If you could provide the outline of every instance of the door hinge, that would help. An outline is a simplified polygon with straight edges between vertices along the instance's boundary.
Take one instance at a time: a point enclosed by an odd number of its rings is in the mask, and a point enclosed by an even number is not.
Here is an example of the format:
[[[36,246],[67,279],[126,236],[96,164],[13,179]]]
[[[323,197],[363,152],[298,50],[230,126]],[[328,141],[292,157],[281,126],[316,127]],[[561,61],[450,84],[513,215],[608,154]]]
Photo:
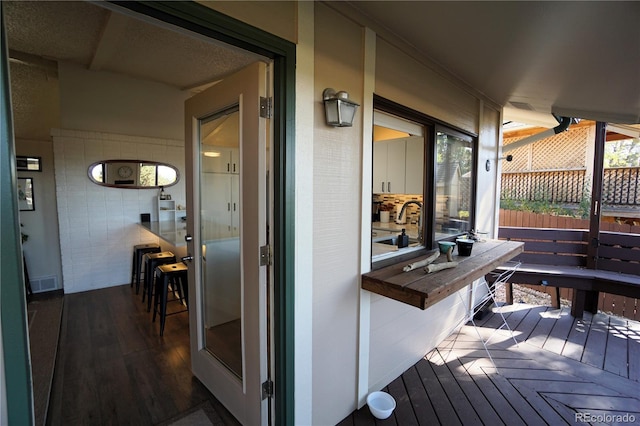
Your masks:
[[[269,119],[272,118],[273,112],[273,98],[271,97],[260,97],[260,117]]]
[[[262,400],[273,397],[273,381],[269,379],[268,380],[262,383]]]
[[[260,247],[260,266],[270,266],[271,264],[271,252],[270,245],[265,245]]]

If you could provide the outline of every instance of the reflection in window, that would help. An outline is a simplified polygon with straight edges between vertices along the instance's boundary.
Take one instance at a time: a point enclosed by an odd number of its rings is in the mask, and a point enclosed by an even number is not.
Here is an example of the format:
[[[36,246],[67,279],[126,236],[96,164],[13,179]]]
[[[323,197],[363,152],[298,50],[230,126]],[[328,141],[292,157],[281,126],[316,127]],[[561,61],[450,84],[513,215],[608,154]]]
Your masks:
[[[393,263],[399,256],[405,258],[438,248],[437,240],[452,240],[474,228],[477,166],[477,139],[472,135],[452,128],[420,112],[374,95],[374,121],[372,155],[372,217],[371,221],[372,239],[372,266],[381,267]],[[395,243],[393,239],[404,228],[410,240],[409,248],[388,248]],[[404,132],[382,139],[382,129]],[[411,248],[411,237],[417,237],[418,245]],[[395,223],[405,205],[401,223]],[[402,141],[398,150],[390,148]],[[383,224],[382,214],[389,221]]]
[[[104,182],[104,165],[103,163],[99,163],[90,168],[90,175],[96,183],[97,182]]]
[[[140,186],[156,186],[156,166],[152,165],[144,164],[144,163],[140,165]]]
[[[436,210],[435,214],[436,232],[436,239],[440,239],[469,231],[473,228],[471,221],[473,178],[474,160],[472,140],[437,131],[436,153],[437,157],[435,175],[436,173]]]
[[[177,174],[176,170],[172,168],[167,166],[159,165],[157,168],[158,177],[157,175],[157,186],[165,186],[173,184],[177,181]]]

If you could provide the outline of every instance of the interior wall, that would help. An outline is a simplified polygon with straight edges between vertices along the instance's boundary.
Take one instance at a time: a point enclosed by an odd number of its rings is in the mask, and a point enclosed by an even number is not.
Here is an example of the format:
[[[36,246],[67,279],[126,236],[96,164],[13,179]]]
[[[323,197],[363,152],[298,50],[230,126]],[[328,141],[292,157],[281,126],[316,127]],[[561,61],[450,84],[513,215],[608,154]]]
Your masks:
[[[53,129],[53,135],[59,223],[60,245],[65,293],[72,293],[130,283],[131,276],[132,246],[139,244],[158,242],[156,237],[138,225],[141,213],[151,213],[152,220],[157,219],[156,206],[157,189],[125,189],[100,186],[90,181],[87,176],[87,169],[92,163],[103,159],[116,158],[132,159],[153,153],[149,160],[167,162],[177,167],[184,177],[184,150],[183,141],[60,129]],[[184,204],[184,179],[179,184],[165,189],[178,204]]]
[[[59,126],[65,129],[84,130],[136,136],[156,137],[166,139],[184,140],[183,103],[191,94],[187,91],[182,91],[167,85],[134,78],[114,73],[89,71],[78,65],[66,62],[59,62],[59,69],[61,117]]]
[[[20,211],[21,231],[29,236],[28,240],[23,244],[23,249],[30,279],[33,283],[32,287],[34,292],[55,290],[62,288],[62,278],[58,223],[56,188],[54,174],[54,166],[53,145],[51,140],[28,140],[16,138],[16,155],[41,157],[41,172],[27,171],[18,171],[18,177],[29,177],[33,178],[34,202],[35,211]],[[50,288],[49,284],[52,277],[55,277],[55,287]],[[37,283],[46,283],[45,288],[39,289]]]
[[[166,162],[177,167],[182,177],[178,184],[165,189],[178,204],[185,204],[185,188],[183,104],[188,94],[168,86],[110,73],[87,71],[75,65],[63,63],[59,68],[61,108],[61,124],[67,128],[52,130],[62,272],[65,294],[123,284],[130,282],[132,245],[150,242],[157,242],[157,238],[137,225],[141,213],[151,213],[152,220],[156,220],[156,198],[158,189],[126,189],[103,187],[92,183],[87,176],[88,166],[97,161],[111,159],[133,159]]]

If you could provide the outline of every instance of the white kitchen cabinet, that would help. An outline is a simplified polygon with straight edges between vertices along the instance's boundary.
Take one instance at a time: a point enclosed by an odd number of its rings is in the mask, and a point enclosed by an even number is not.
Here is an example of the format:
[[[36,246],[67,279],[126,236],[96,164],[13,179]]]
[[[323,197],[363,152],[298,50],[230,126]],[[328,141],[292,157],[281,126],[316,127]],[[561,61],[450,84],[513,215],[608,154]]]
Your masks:
[[[405,173],[405,194],[417,194],[422,195],[424,192],[424,167],[425,163],[424,150],[424,139],[419,136],[414,136],[406,139],[406,150]]]
[[[239,149],[237,148],[217,146],[203,146],[202,169],[203,172],[214,173],[235,174],[239,174],[240,170],[239,153]]]
[[[424,139],[418,135],[412,137],[375,142],[373,146],[373,193],[380,194],[423,194],[424,166]]]
[[[393,139],[373,143],[373,154],[374,158],[373,167],[373,193],[405,193],[405,177],[406,145],[405,139]]]
[[[216,227],[221,225],[228,226],[230,229],[239,227],[239,175],[235,174],[215,173],[202,173],[202,184],[203,191],[201,194],[202,209],[207,210],[206,216],[214,219]]]

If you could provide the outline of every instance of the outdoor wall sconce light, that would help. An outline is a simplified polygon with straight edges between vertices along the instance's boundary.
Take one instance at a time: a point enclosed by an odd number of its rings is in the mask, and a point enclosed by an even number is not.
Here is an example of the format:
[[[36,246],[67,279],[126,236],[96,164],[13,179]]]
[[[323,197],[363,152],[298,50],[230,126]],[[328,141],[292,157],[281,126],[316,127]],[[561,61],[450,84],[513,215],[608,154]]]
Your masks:
[[[347,92],[343,91],[336,92],[333,88],[328,88],[323,91],[323,99],[327,125],[337,127],[351,127],[357,108],[359,105],[349,99]]]
[[[509,155],[498,157],[497,160],[505,160],[509,162],[511,162],[513,159],[513,155],[509,154]],[[488,173],[491,169],[491,160],[487,159],[489,160],[486,160],[485,167],[485,168]]]

